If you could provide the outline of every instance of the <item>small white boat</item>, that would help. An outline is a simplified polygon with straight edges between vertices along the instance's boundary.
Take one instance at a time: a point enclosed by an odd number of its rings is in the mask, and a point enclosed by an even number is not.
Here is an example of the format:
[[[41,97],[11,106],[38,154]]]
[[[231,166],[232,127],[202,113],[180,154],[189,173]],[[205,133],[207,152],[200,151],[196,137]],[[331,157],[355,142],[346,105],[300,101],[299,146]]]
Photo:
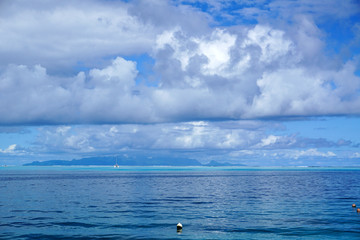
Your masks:
[[[116,165],[115,163],[114,168],[119,168],[119,166],[117,162],[117,157],[116,159]]]

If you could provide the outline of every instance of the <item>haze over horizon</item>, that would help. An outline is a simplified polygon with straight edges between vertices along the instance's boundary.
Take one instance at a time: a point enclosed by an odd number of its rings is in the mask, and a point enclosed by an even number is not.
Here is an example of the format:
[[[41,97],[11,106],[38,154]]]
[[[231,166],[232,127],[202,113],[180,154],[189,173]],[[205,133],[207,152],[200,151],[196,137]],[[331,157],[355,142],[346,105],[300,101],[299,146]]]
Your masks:
[[[212,160],[237,164],[269,166],[292,165],[329,166],[360,166],[360,3],[356,1],[328,0],[324,1],[244,0],[238,1],[194,0],[140,0],[128,1],[114,0],[46,1],[2,0],[0,7],[0,165],[20,165],[34,161],[61,159],[68,160],[86,157],[119,155],[124,157],[133,156],[187,158],[206,163]]]

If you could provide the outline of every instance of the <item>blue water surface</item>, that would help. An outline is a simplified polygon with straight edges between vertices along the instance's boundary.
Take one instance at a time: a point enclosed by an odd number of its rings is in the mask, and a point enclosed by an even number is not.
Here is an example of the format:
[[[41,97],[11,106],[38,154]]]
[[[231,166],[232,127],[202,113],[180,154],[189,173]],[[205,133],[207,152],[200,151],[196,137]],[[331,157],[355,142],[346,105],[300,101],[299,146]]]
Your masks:
[[[117,169],[109,167],[1,167],[0,172],[0,239],[265,239],[353,239],[360,238],[360,216],[352,206],[354,202],[360,206],[360,168],[261,168],[197,167],[121,167]],[[184,227],[181,232],[177,232],[176,225],[180,221]]]

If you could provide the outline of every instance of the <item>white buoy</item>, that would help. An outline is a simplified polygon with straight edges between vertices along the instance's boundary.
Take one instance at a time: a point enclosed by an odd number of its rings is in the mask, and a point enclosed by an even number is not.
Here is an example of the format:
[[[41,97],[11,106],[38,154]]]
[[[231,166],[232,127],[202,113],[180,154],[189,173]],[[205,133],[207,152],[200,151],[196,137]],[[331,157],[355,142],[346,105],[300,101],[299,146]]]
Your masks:
[[[183,227],[181,223],[178,223],[177,226],[177,230],[181,230]]]

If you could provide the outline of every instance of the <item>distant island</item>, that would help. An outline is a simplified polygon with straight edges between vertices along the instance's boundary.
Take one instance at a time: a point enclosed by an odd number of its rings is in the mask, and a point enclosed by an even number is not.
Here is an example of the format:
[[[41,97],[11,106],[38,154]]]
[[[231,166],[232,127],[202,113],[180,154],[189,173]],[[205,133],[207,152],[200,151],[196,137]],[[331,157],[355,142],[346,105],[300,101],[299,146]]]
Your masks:
[[[223,163],[215,161],[212,161],[206,164],[203,164],[198,161],[194,159],[182,158],[173,158],[169,159],[168,157],[145,158],[125,157],[119,158],[120,157],[110,157],[93,157],[69,160],[57,160],[41,161],[36,161],[29,163],[23,165],[26,166],[90,166],[88,165],[97,166],[104,166],[108,165],[112,166],[116,164],[116,163],[120,166],[215,166],[246,166],[241,164],[237,164]]]

